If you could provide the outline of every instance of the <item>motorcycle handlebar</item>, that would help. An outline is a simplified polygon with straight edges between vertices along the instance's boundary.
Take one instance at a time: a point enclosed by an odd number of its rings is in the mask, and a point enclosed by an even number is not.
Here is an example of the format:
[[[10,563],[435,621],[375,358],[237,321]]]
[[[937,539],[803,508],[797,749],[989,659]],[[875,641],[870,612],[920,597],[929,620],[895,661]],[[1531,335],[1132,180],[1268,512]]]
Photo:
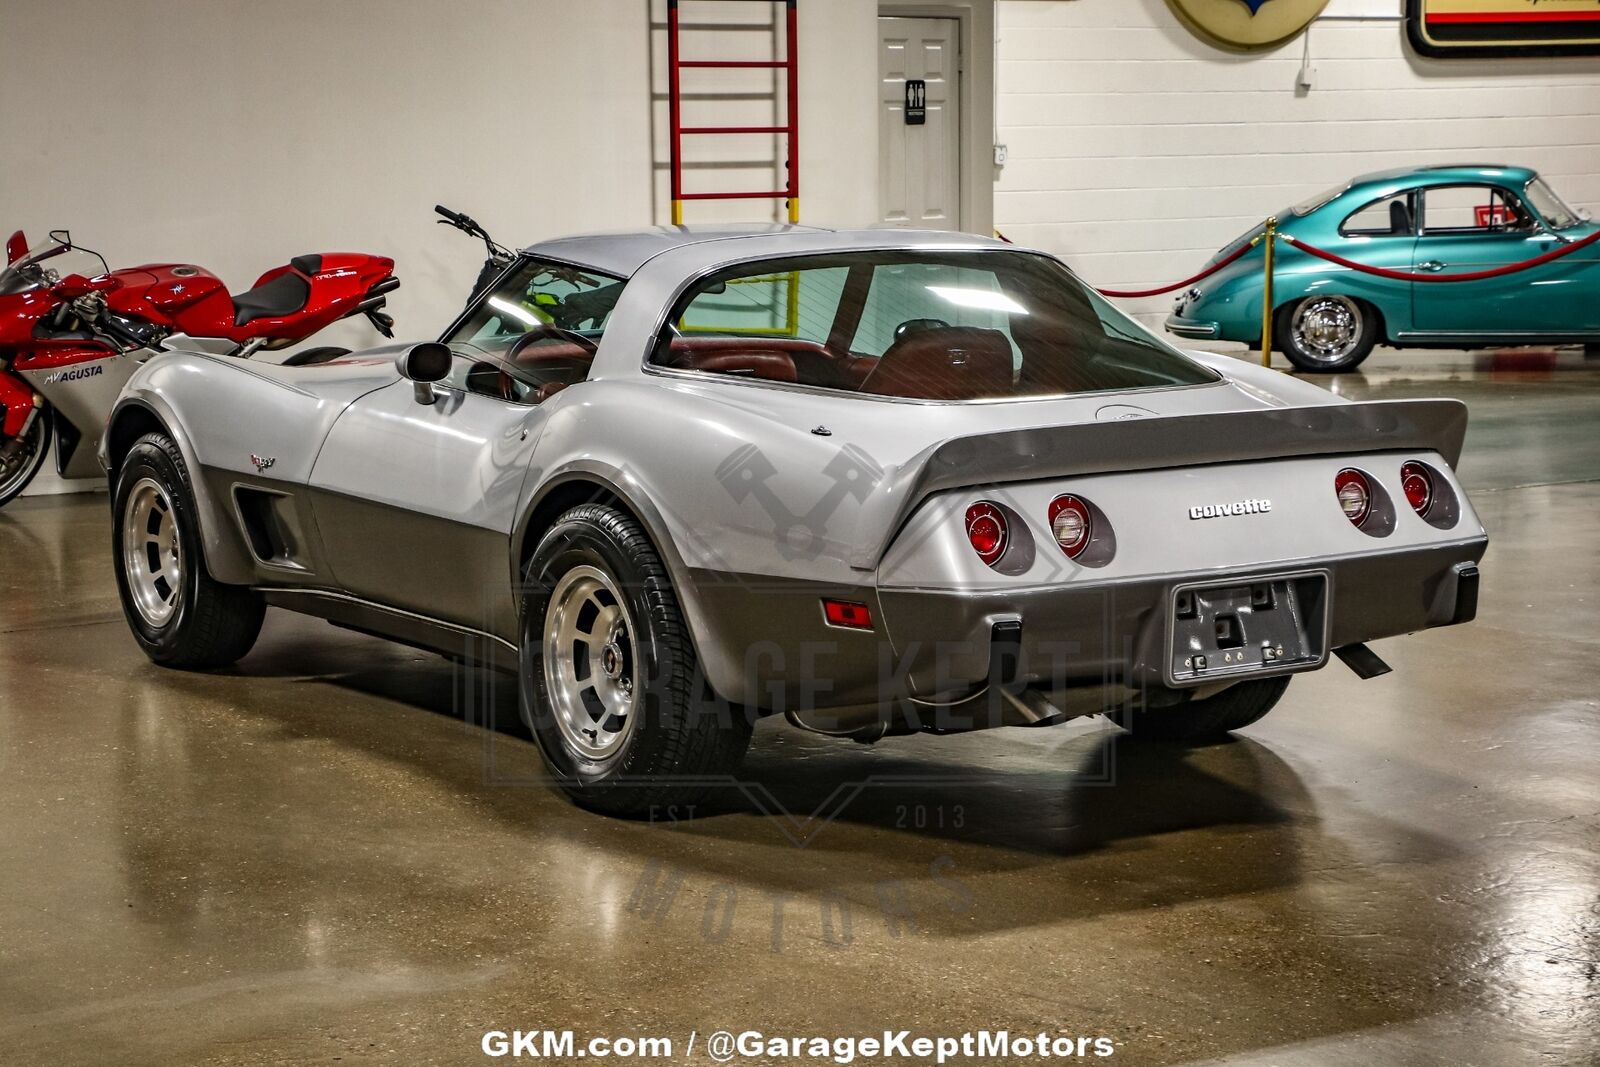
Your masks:
[[[476,222],[467,215],[453,211],[441,205],[435,205],[435,211],[451,224],[470,232],[475,231],[479,228]]]

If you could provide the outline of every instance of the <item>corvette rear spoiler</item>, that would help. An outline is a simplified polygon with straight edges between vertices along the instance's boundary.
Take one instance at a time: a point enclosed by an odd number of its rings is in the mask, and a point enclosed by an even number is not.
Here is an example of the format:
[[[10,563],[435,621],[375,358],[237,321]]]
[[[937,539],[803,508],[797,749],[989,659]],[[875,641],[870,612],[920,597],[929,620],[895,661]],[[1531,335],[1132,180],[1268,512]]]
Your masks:
[[[1449,399],[1362,402],[1147,418],[1012,430],[965,436],[937,444],[886,475],[862,507],[852,567],[871,570],[917,504],[932,494],[956,488],[1083,475],[1358,452],[1409,450],[1437,452],[1453,469],[1459,460],[1469,415],[1465,404]]]

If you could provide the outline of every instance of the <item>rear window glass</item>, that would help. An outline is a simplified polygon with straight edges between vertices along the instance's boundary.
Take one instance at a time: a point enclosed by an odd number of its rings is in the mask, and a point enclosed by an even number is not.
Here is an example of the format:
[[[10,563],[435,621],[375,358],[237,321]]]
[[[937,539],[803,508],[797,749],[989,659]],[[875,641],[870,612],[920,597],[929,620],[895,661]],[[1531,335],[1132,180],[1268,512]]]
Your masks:
[[[952,401],[1035,398],[1099,391],[1210,383],[1219,376],[1172,349],[1046,257],[1010,251],[943,253],[876,251],[767,261],[726,269],[698,282],[681,298],[651,356],[657,366],[888,397]]]
[[[1414,222],[1410,205],[1410,195],[1409,191],[1375,201],[1355,211],[1341,224],[1340,233],[1346,236],[1403,236],[1414,234]]]
[[[1293,206],[1290,210],[1296,216],[1304,217],[1322,208],[1351,188],[1351,183],[1346,183],[1334,187]]]

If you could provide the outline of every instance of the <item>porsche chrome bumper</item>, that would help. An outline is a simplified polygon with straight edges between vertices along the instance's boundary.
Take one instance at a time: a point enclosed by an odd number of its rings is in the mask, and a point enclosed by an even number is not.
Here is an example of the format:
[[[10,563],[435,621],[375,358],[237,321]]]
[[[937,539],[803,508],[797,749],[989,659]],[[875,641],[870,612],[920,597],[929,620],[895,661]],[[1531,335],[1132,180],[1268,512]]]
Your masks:
[[[1172,313],[1164,322],[1164,326],[1167,331],[1177,336],[1189,339],[1219,339],[1221,335],[1221,327],[1219,323],[1188,319]]]

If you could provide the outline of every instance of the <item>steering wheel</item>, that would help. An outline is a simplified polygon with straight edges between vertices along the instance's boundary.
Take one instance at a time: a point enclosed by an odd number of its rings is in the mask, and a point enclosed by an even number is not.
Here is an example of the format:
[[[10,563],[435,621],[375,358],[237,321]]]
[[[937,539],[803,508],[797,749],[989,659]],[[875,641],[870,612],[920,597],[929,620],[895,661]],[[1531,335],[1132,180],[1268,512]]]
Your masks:
[[[507,351],[505,358],[506,364],[515,365],[531,347],[545,340],[557,339],[576,346],[584,353],[581,363],[570,359],[567,362],[577,363],[576,372],[580,380],[586,373],[587,361],[592,359],[598,348],[596,342],[580,333],[552,324],[542,324],[533,327],[516,340]],[[519,382],[506,370],[499,370],[499,389],[505,399],[518,400],[530,392],[535,398],[532,402],[539,403],[549,395],[572,383],[559,374],[542,384]]]
[[[893,332],[893,340],[897,342],[910,334],[928,330],[949,328],[950,324],[942,319],[932,318],[913,318],[900,323]]]
[[[532,327],[514,342],[507,351],[505,358],[508,363],[516,363],[528,348],[543,341],[554,339],[564,340],[580,347],[591,357],[596,353],[598,347],[595,341],[578,332],[552,324],[541,324]]]

